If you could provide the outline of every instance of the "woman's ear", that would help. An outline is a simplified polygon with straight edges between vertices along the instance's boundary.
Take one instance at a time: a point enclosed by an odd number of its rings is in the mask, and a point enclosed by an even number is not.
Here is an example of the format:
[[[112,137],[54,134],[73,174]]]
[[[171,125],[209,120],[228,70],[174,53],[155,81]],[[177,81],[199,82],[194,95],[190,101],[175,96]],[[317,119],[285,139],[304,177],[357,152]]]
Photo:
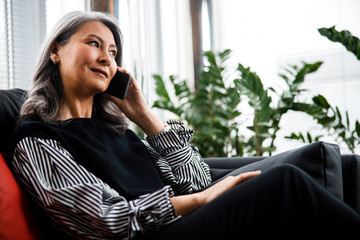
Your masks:
[[[51,48],[50,57],[50,58],[55,65],[59,63],[60,62],[59,53],[59,45],[56,41]]]

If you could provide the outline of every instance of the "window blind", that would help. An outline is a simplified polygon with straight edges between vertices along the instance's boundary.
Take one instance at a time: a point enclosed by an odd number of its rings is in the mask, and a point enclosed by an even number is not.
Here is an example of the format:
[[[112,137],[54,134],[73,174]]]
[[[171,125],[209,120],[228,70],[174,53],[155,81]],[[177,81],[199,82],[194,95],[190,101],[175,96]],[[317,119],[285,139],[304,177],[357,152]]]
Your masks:
[[[19,88],[28,89],[31,83],[32,74],[42,40],[45,34],[44,0],[23,0],[21,1],[11,1],[12,13],[12,19],[13,53],[14,62],[13,71],[14,83],[13,87]]]
[[[8,78],[8,56],[7,36],[7,17],[6,19],[7,14],[6,9],[7,11],[6,5],[6,1],[0,1],[0,89],[4,89],[8,88],[9,83]]]
[[[28,89],[31,84],[32,75],[40,49],[40,46],[46,35],[48,30],[61,16],[70,11],[77,10],[86,10],[88,0],[81,1],[61,0],[0,0],[0,89],[17,88]]]

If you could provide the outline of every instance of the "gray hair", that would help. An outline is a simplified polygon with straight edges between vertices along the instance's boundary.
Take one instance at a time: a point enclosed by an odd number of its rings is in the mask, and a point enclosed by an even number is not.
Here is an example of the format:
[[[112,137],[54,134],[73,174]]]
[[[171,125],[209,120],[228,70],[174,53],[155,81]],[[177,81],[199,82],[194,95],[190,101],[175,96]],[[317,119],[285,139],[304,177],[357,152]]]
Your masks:
[[[115,60],[118,66],[122,66],[122,36],[116,19],[110,15],[97,12],[81,12],[77,11],[66,14],[53,28],[46,41],[43,43],[41,52],[34,70],[32,86],[28,93],[27,99],[23,105],[20,112],[19,121],[29,118],[34,118],[49,123],[56,124],[60,113],[60,106],[63,95],[63,84],[58,65],[54,64],[50,58],[51,52],[55,44],[63,45],[67,44],[72,35],[78,31],[83,24],[93,21],[98,21],[102,23],[110,29],[114,37],[115,43],[117,47],[117,53]],[[94,99],[93,113],[93,117],[98,123],[107,128],[122,134],[128,126],[127,119],[116,105],[101,94],[97,94]]]

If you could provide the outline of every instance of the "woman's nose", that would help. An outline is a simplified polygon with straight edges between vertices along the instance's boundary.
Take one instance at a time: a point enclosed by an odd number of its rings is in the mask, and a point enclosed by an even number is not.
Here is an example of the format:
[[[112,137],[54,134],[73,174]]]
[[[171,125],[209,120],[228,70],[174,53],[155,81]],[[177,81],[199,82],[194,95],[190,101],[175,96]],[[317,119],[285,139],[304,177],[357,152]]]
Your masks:
[[[111,57],[109,53],[104,51],[102,51],[99,57],[99,60],[98,61],[102,64],[106,66],[109,66],[111,63]]]

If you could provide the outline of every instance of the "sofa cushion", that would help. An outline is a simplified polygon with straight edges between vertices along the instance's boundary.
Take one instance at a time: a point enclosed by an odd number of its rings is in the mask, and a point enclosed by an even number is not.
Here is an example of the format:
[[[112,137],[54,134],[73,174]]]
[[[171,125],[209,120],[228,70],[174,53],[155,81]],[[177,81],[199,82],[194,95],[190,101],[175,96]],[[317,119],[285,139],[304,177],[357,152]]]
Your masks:
[[[345,202],[355,209],[356,211],[360,213],[360,176],[360,156],[355,154],[347,154],[342,156],[343,181],[344,191],[344,202]]]
[[[0,153],[0,210],[1,214],[0,221],[0,239],[5,240],[31,240],[40,238],[38,233],[34,224],[34,220],[31,213],[28,200],[21,190],[6,163],[4,158]]]
[[[292,164],[302,169],[310,175],[318,183],[325,187],[327,190],[340,199],[343,200],[343,186],[342,171],[340,150],[337,145],[323,142],[316,142],[303,147],[284,152],[273,156],[268,157],[265,159],[245,166],[235,170],[227,175],[235,175],[250,171],[259,170],[266,171],[266,169],[286,163]]]
[[[213,181],[216,181],[221,178],[225,175],[231,172],[235,169],[242,167],[255,162],[260,161],[266,158],[267,157],[260,156],[256,156],[258,157],[216,157],[204,158],[205,163],[210,167],[210,171],[211,177]]]
[[[9,140],[12,133],[15,127],[17,119],[19,115],[20,109],[24,101],[25,97],[25,91],[20,89],[12,89],[10,90],[0,90],[0,137],[1,135],[0,142],[0,152],[8,152],[10,148],[9,144]]]

